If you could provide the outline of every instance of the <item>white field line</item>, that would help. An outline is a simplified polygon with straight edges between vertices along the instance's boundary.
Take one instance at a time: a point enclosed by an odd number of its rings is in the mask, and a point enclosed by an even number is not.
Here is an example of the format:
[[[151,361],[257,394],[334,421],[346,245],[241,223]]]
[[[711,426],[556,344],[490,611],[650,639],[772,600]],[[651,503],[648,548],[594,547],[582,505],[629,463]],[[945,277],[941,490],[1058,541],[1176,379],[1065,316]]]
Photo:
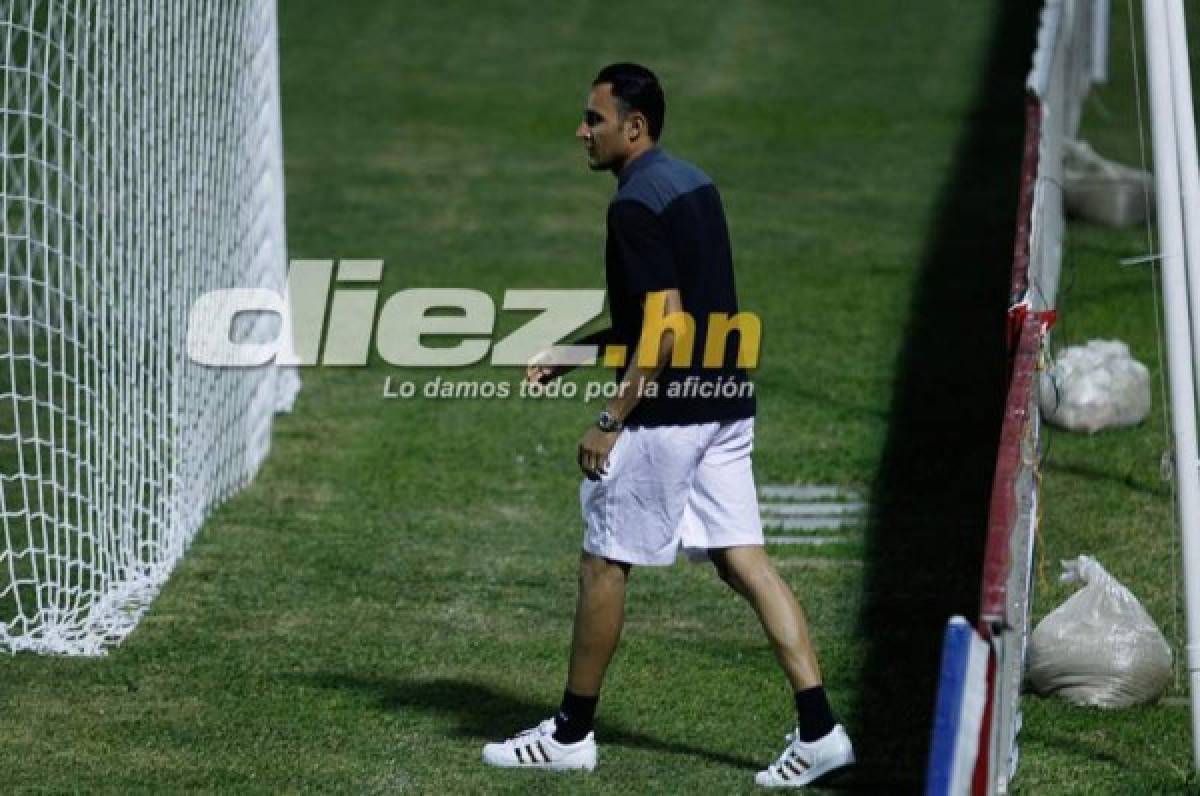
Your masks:
[[[812,569],[831,569],[843,567],[863,567],[864,563],[861,559],[853,558],[807,557],[790,555],[786,557],[773,558],[773,563],[777,569],[799,568]]]
[[[823,545],[845,543],[849,541],[849,538],[843,535],[831,536],[781,536],[767,535],[765,538],[766,543],[770,545],[796,545],[819,546]]]
[[[857,528],[859,524],[856,518],[799,517],[795,518],[775,518],[763,517],[763,530],[770,531],[787,531],[791,532],[816,531],[828,531]]]
[[[768,535],[765,540],[770,544],[788,544],[819,545],[850,541],[845,531],[860,526],[869,506],[858,492],[835,485],[763,485],[760,489],[760,513],[764,529],[768,532],[786,532],[782,535]],[[844,531],[837,535],[830,535],[830,531]],[[806,532],[827,532],[819,535]]]
[[[769,499],[811,500],[822,499],[843,499],[855,501],[861,500],[862,496],[857,491],[835,485],[793,484],[764,484],[759,489],[760,498]]]
[[[867,504],[860,502],[842,504],[836,503],[764,503],[760,504],[760,510],[763,515],[804,516],[833,515],[848,515],[861,516],[865,511]]]

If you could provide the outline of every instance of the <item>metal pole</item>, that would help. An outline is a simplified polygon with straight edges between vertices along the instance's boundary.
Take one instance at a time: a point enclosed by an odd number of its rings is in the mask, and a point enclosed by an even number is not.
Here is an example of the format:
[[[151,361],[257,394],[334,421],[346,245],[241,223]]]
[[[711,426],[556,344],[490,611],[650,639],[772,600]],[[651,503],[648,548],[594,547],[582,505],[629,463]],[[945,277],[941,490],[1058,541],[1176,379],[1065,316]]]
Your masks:
[[[1167,0],[1167,32],[1180,184],[1186,259],[1190,290],[1192,318],[1197,320],[1193,329],[1193,360],[1200,364],[1200,342],[1197,338],[1197,331],[1200,327],[1200,171],[1197,164],[1197,145],[1183,0]],[[1182,544],[1187,638],[1186,657],[1192,701],[1193,746],[1197,770],[1200,769],[1200,713],[1197,709],[1197,697],[1200,693],[1200,536],[1195,529],[1184,525]]]
[[[1193,765],[1200,771],[1200,716],[1196,711],[1196,699],[1200,689],[1200,617],[1193,608],[1194,581],[1200,577],[1200,568],[1193,569],[1198,553],[1196,541],[1200,539],[1200,473],[1198,469],[1194,381],[1183,229],[1175,114],[1172,104],[1172,78],[1168,39],[1167,6],[1165,0],[1144,0],[1143,7],[1152,123],[1154,166],[1166,325],[1166,337],[1178,502],[1184,549],[1184,577],[1188,600],[1187,662],[1192,699]]]
[[[1110,18],[1110,0],[1095,0],[1093,9],[1090,78],[1093,83],[1102,84],[1108,82],[1108,66]]]

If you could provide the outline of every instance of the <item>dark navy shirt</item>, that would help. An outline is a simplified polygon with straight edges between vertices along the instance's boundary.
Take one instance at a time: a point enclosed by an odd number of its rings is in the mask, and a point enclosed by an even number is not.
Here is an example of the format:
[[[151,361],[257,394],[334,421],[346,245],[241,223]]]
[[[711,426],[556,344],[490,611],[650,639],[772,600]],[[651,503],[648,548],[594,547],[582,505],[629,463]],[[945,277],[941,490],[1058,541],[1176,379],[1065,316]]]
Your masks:
[[[672,157],[657,146],[631,161],[619,175],[617,192],[607,210],[606,272],[613,341],[624,346],[632,358],[643,326],[643,298],[647,292],[679,289],[684,310],[694,318],[696,331],[691,362],[687,367],[667,367],[659,377],[657,397],[643,396],[626,421],[629,425],[654,426],[726,421],[754,416],[755,408],[753,389],[744,370],[735,365],[740,336],[736,330],[728,335],[719,368],[703,368],[702,364],[710,313],[734,315],[738,312],[730,242],[721,199],[712,180],[697,167]]]

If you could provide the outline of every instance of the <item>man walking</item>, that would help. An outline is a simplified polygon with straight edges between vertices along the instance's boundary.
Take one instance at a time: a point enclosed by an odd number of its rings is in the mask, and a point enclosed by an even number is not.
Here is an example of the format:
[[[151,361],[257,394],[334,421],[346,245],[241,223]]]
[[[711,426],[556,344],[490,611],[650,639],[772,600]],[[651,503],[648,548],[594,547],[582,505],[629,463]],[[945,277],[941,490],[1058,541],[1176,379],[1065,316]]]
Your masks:
[[[755,405],[752,389],[731,339],[719,341],[716,356],[707,351],[711,326],[738,314],[731,251],[721,200],[711,180],[697,168],[670,156],[658,146],[665,114],[665,98],[655,75],[643,66],[625,63],[608,65],[595,79],[576,137],[585,145],[591,169],[613,171],[619,184],[608,210],[606,266],[611,328],[588,342],[603,342],[606,362],[618,364],[619,390],[581,440],[577,457],[584,476],[580,498],[586,527],[566,689],[557,716],[504,742],[485,745],[482,760],[495,766],[592,770],[598,762],[593,720],[603,679],[622,632],[627,577],[633,565],[671,565],[681,548],[692,558],[710,558],[721,578],[752,605],[794,691],[799,725],[776,762],[757,774],[756,783],[771,787],[801,787],[855,760],[850,740],[829,706],[801,607],[766,555],[751,467]],[[540,383],[561,375],[566,368],[534,364],[526,378]]]

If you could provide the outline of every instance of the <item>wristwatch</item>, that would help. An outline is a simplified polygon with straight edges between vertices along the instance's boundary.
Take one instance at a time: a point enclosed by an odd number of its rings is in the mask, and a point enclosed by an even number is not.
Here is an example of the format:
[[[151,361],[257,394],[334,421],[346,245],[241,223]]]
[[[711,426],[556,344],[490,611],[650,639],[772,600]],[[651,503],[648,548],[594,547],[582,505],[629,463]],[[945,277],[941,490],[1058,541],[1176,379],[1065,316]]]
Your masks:
[[[607,409],[601,411],[596,420],[596,425],[601,431],[609,433],[620,431],[623,427],[622,423],[614,413]]]

